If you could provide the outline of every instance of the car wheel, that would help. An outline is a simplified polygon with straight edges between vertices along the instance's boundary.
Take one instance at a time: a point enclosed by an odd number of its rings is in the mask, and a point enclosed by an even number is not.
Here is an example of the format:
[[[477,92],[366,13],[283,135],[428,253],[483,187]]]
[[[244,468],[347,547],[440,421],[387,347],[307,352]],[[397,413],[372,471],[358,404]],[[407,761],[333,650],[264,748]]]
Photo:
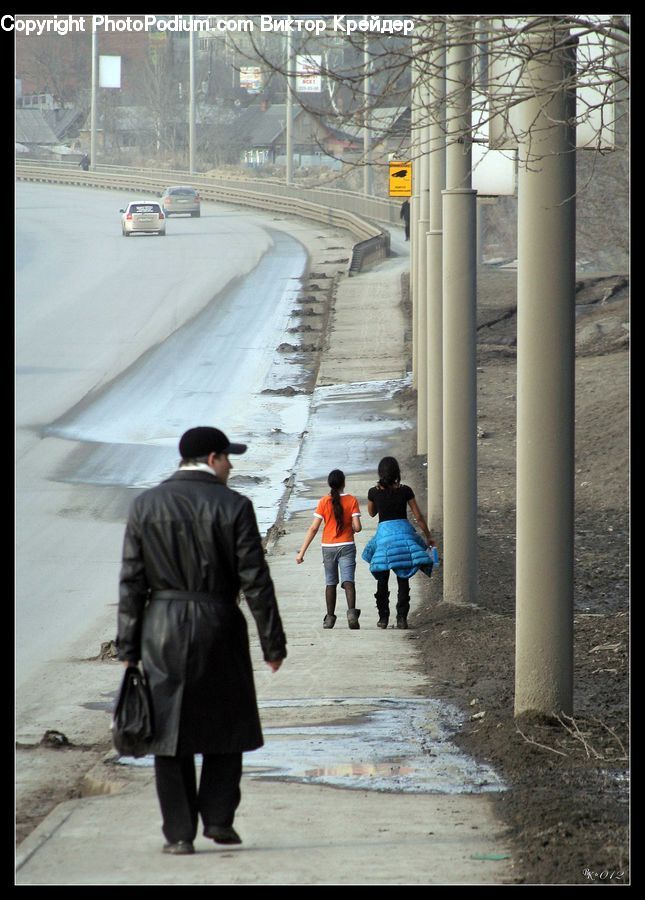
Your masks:
[[[128,231],[124,230],[122,230],[122,235],[129,238],[130,234]]]
[[[200,211],[196,211],[191,213],[191,217],[200,217]]]
[[[165,236],[166,234],[165,230],[157,232],[158,237],[159,236]]]

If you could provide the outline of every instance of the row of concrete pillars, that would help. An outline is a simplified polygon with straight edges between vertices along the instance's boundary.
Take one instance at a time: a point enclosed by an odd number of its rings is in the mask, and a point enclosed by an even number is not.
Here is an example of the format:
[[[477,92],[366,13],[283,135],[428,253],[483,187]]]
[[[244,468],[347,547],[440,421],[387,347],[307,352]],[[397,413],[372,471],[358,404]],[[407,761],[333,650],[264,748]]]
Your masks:
[[[516,620],[515,713],[573,714],[573,582],[575,278],[575,137],[571,91],[566,89],[575,60],[571,44],[548,29],[531,37],[533,52],[527,55],[522,74],[521,128],[518,134],[517,420],[516,481]],[[427,454],[429,523],[443,538],[445,602],[472,604],[478,603],[476,298],[477,294],[477,197],[471,186],[472,27],[460,16],[448,25],[433,24],[432,58],[417,66],[413,83],[412,118],[414,177],[411,210],[411,291],[413,306],[413,373],[418,403],[418,453]]]

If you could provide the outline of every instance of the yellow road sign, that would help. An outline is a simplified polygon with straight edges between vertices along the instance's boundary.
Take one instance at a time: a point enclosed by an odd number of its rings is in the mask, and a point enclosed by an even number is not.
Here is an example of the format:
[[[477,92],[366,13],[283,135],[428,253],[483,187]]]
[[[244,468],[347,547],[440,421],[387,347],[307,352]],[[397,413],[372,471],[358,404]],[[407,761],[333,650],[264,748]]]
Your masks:
[[[389,161],[389,195],[393,197],[410,197],[412,194],[412,166],[410,162],[401,162]]]

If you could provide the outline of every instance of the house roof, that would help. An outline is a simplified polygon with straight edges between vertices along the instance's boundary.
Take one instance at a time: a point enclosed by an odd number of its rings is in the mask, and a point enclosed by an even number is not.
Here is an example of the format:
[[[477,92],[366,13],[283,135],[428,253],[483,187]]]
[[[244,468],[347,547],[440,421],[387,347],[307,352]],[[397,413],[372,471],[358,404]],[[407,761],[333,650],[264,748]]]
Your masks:
[[[58,137],[58,139],[64,138],[67,130],[71,127],[78,124],[81,118],[85,116],[85,111],[80,107],[73,107],[59,110],[43,110],[44,119]]]
[[[48,144],[55,145],[59,143],[59,139],[45,119],[41,111],[37,109],[16,109],[15,140],[19,143],[24,145],[35,144]]]
[[[399,135],[405,132],[409,132],[409,107],[404,105],[393,107],[384,107],[372,109],[370,113],[369,129],[373,140],[379,140],[391,135]],[[362,142],[365,128],[363,123],[355,123],[344,121],[337,128],[346,134]]]
[[[233,126],[233,131],[235,136],[249,145],[255,147],[264,147],[269,146],[277,140],[283,132],[286,126],[286,104],[275,104],[264,108],[259,104],[253,104],[242,112]],[[294,110],[294,114],[298,115],[298,110]]]

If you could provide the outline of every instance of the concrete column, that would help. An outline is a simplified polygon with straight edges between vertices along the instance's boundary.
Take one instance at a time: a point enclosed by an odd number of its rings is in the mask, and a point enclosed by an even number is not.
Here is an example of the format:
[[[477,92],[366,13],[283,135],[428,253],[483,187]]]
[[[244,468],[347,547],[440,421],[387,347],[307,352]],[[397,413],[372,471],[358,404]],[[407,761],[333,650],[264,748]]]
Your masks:
[[[574,371],[575,351],[575,128],[568,124],[575,111],[574,97],[562,87],[574,64],[574,47],[565,45],[567,34],[550,31],[532,39],[523,85],[534,95],[521,106],[523,140],[519,141],[518,206],[517,445],[516,669],[515,682],[515,713],[572,714],[573,702]]]
[[[428,350],[427,269],[427,234],[429,227],[429,124],[428,116],[429,92],[425,80],[419,85],[420,116],[418,161],[417,166],[419,174],[419,218],[417,222],[417,230],[415,268],[417,275],[417,302],[418,308],[417,323],[418,327],[417,350],[417,454],[427,453],[427,394]]]
[[[445,23],[436,23],[433,34],[433,42],[437,52],[433,52],[429,91],[431,108],[429,132],[429,231],[427,237],[427,328],[428,337],[427,398],[427,476],[428,522],[432,530],[443,531],[443,278],[442,255],[443,238],[442,229],[442,193],[445,183]]]
[[[477,506],[476,379],[476,192],[471,189],[471,50],[468,21],[456,16],[448,28],[446,115],[447,142],[446,151],[446,189],[443,193],[443,403],[444,425],[443,456],[444,490],[444,601],[456,603],[475,603],[477,596]]]
[[[418,341],[418,305],[416,291],[417,274],[415,270],[416,248],[416,214],[418,206],[418,201],[413,192],[410,198],[410,245],[409,284],[410,300],[412,307],[412,382],[414,387],[417,387],[418,375],[417,349]],[[413,174],[416,163],[413,161]]]
[[[418,387],[418,298],[416,260],[417,256],[417,223],[419,215],[419,205],[418,201],[419,191],[419,134],[418,130],[419,114],[419,87],[418,83],[419,67],[417,62],[413,59],[412,68],[411,113],[411,139],[410,143],[412,170],[412,195],[410,199],[410,263],[409,270],[410,292],[410,299],[412,306],[412,377],[413,386]]]

